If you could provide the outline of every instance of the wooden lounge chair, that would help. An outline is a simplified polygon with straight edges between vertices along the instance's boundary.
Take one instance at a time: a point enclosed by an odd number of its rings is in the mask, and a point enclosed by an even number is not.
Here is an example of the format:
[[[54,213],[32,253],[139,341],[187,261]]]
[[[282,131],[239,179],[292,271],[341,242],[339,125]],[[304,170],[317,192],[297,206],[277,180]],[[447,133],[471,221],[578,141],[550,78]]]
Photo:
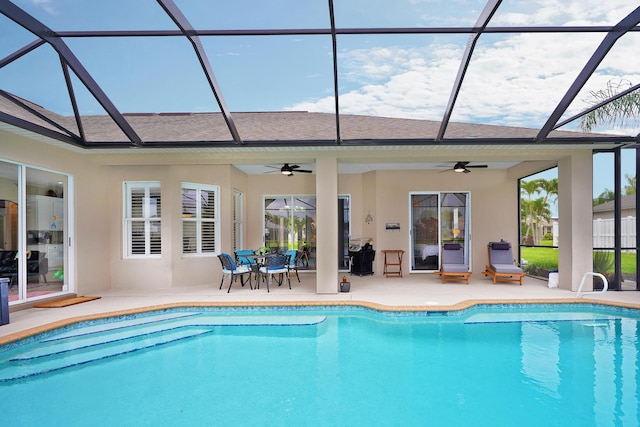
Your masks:
[[[441,276],[442,284],[446,281],[450,281],[465,280],[467,285],[469,284],[470,272],[464,261],[464,254],[462,245],[458,243],[444,243],[441,258],[441,265],[440,270],[435,273]]]
[[[520,286],[522,286],[522,280],[524,276],[524,273],[522,269],[514,264],[511,245],[509,242],[490,242],[488,245],[488,257],[489,261],[483,274],[486,276],[493,276],[493,282],[495,285],[498,281],[505,282],[519,282]]]

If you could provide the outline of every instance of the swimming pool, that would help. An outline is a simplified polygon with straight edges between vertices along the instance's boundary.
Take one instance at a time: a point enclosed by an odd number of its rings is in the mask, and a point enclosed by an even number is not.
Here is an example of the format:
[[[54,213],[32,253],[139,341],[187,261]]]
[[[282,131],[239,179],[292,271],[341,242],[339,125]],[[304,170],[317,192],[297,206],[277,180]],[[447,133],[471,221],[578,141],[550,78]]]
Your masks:
[[[283,309],[245,308],[178,308],[88,322],[53,331],[0,348],[0,422],[4,425],[457,425],[491,426],[504,425],[637,425],[640,419],[638,373],[640,365],[637,312],[632,310],[580,305],[510,305],[506,306],[478,306],[459,312],[441,313],[380,312],[360,307],[302,307]]]

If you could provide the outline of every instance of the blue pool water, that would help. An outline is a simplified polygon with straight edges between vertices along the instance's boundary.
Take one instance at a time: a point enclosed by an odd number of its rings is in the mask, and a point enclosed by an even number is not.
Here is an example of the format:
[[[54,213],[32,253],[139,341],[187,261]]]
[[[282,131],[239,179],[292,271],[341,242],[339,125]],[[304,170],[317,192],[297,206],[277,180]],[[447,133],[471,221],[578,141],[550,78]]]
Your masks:
[[[327,307],[280,310],[254,309],[177,309],[75,325],[0,348],[0,424],[9,426],[80,425],[194,425],[353,426],[358,425],[501,426],[599,426],[636,425],[640,424],[638,318],[635,311],[622,309],[535,306],[481,307],[447,315],[380,313],[368,309]]]

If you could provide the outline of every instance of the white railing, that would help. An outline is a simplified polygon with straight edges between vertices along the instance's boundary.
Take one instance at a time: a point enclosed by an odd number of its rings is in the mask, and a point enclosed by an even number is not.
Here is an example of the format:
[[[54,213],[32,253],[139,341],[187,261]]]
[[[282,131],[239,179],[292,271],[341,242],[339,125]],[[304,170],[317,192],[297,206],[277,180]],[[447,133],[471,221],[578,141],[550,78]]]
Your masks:
[[[591,294],[601,294],[607,292],[608,288],[608,282],[605,276],[599,273],[591,272],[586,272],[583,276],[577,292],[576,297],[578,298],[584,295]],[[600,277],[603,282],[603,289],[599,291],[582,292],[583,287],[585,283],[586,278],[590,276],[593,277]]]

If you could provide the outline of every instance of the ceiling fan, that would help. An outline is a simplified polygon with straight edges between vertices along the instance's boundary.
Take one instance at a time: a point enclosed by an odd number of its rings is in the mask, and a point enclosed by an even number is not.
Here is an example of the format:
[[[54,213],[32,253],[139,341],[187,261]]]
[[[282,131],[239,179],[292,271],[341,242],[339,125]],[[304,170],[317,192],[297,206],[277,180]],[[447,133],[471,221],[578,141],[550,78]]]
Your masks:
[[[466,161],[458,161],[453,167],[453,168],[442,171],[441,172],[453,171],[459,173],[467,173],[472,172],[468,169],[473,168],[486,168],[489,166],[487,165],[469,165],[470,162]]]
[[[280,173],[287,176],[293,176],[294,172],[299,173],[312,173],[312,171],[310,170],[302,169],[301,170],[299,165],[290,165],[286,162],[282,167],[270,166],[266,166],[272,168],[279,169]],[[277,172],[275,171],[271,171],[273,172]],[[272,173],[268,172],[266,173]]]

